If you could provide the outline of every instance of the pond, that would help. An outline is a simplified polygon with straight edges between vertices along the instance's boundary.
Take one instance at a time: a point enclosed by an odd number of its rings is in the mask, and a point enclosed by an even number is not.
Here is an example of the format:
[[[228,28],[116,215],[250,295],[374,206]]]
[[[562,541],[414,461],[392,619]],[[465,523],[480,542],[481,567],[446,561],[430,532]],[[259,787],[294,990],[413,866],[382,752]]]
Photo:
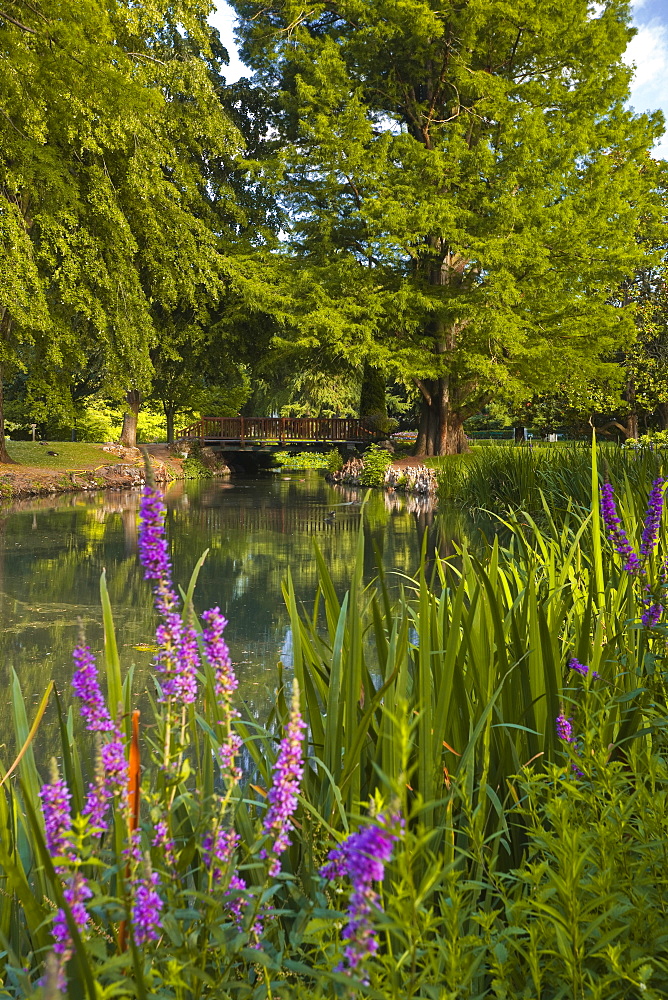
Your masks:
[[[178,482],[167,490],[167,524],[176,581],[185,587],[200,553],[209,548],[194,599],[198,613],[217,603],[229,621],[226,637],[240,678],[240,694],[260,719],[271,703],[279,659],[289,668],[291,660],[291,633],[280,587],[290,567],[298,597],[310,605],[317,587],[314,542],[319,545],[339,592],[345,592],[355,555],[363,492],[329,486],[320,473],[296,473]],[[28,704],[38,702],[51,677],[67,698],[72,667],[71,652],[82,627],[94,651],[101,651],[102,637],[99,591],[100,573],[106,571],[123,668],[135,663],[137,700],[145,688],[155,624],[149,584],[144,581],[137,557],[137,519],[140,493],[127,491],[69,494],[27,501],[0,510],[0,668],[6,695],[0,704],[0,741],[13,746],[10,691],[12,669],[18,673]],[[417,567],[422,539],[435,520],[430,501],[375,491],[368,500],[365,518],[367,579],[375,572],[374,544],[381,552],[385,570],[412,574]]]

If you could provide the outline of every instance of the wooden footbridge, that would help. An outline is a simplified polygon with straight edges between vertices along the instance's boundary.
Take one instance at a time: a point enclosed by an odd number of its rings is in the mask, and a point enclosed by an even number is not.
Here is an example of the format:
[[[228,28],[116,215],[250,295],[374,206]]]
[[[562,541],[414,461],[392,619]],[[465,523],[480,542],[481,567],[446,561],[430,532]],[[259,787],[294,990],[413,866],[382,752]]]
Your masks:
[[[204,445],[221,445],[229,449],[269,449],[290,444],[369,444],[383,436],[365,425],[364,420],[350,418],[214,417],[205,417],[178,432],[176,440],[185,442],[197,440]]]

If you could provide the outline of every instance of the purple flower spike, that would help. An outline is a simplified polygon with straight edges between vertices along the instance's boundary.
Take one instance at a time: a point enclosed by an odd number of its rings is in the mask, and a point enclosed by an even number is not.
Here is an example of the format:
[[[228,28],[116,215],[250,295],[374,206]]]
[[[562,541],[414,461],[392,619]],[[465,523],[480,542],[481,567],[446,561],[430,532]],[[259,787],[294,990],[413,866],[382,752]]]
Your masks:
[[[179,600],[173,588],[171,577],[171,564],[168,552],[168,545],[165,533],[165,523],[166,509],[162,493],[147,485],[143,492],[140,504],[140,524],[138,541],[139,557],[144,570],[144,579],[155,581],[154,589],[157,611],[163,615],[179,606]]]
[[[160,848],[163,852],[165,868],[171,872],[173,877],[177,878],[175,850],[175,844],[173,838],[170,837],[167,823],[163,820],[159,820],[154,827],[154,837],[152,841],[152,846]]]
[[[588,666],[581,663],[575,658],[571,658],[568,662],[567,667],[584,677],[585,677],[589,674],[590,670]],[[592,679],[597,679],[601,675],[596,671],[591,671],[591,675]]]
[[[50,783],[42,785],[40,792],[45,829],[46,846],[52,858],[70,858],[70,837],[72,826],[70,811],[70,803],[71,797],[69,789],[65,781],[59,778],[54,760],[52,779]],[[61,863],[53,865],[57,872],[61,874],[66,870],[66,866]]]
[[[652,627],[658,624],[661,618],[664,609],[660,603],[656,603],[649,605],[641,617],[642,624],[646,627]]]
[[[563,713],[560,713],[556,719],[556,729],[557,735],[562,741],[573,743],[574,739],[572,732],[572,720],[565,717]]]
[[[232,721],[239,716],[239,712],[233,708],[233,699],[238,683],[231,661],[228,647],[222,636],[227,622],[217,606],[202,614],[202,619],[205,623],[202,636],[207,658],[215,672],[215,693],[222,714],[221,724],[225,729],[225,737],[219,751],[221,769],[225,777],[233,783],[238,783],[242,777],[240,768],[235,764],[235,759],[241,747],[242,741],[232,730]]]
[[[223,879],[233,859],[236,848],[240,841],[239,835],[233,830],[225,829],[221,824],[214,835],[207,834],[202,843],[204,863],[207,869],[213,868],[213,881],[217,882]]]
[[[632,575],[637,575],[641,569],[640,561],[629,541],[617,512],[614,496],[614,487],[608,483],[601,486],[601,511],[608,535],[617,552],[624,560],[624,569]]]
[[[132,913],[132,920],[135,942],[140,946],[152,941],[158,940],[160,933],[160,915],[164,904],[156,889],[158,882],[158,876],[154,873],[150,873],[134,885],[134,899]]]
[[[72,955],[72,942],[65,912],[61,907],[56,912],[52,927],[52,933],[54,940],[54,952],[58,958],[58,985],[63,993],[66,988],[65,968]],[[82,874],[77,873],[63,891],[63,895],[68,905],[70,912],[80,934],[85,931],[88,923],[88,914],[85,907],[85,901],[91,898],[93,894]]]
[[[96,781],[90,785],[82,815],[89,817],[91,828],[99,833],[107,832],[108,827],[106,816],[110,801],[114,796],[125,797],[127,793],[129,775],[124,746],[120,738],[103,744],[99,749]]]
[[[135,942],[141,946],[160,937],[160,917],[164,904],[156,889],[159,883],[158,875],[150,870],[148,855],[142,859],[141,848],[141,832],[135,829],[130,836],[128,847],[123,852],[134,870],[131,885],[133,900],[132,904],[131,919]]]
[[[340,847],[329,852],[329,863],[321,869],[322,876],[329,880],[347,876],[353,885],[348,909],[348,922],[343,932],[343,938],[347,943],[344,949],[344,960],[335,971],[356,972],[366,959],[378,951],[378,942],[374,934],[371,919],[373,912],[380,909],[380,899],[372,883],[383,880],[386,863],[390,860],[397,834],[384,825],[384,816],[378,815],[376,822],[349,836]],[[389,824],[400,831],[404,825],[394,816]]]
[[[76,669],[72,678],[72,687],[74,692],[81,701],[81,714],[89,731],[118,733],[117,728],[111,718],[99,685],[98,674],[95,658],[88,646],[78,645],[73,652],[73,657]]]
[[[200,666],[196,632],[189,626],[184,624],[179,612],[180,602],[172,583],[171,568],[165,531],[166,508],[162,494],[152,487],[146,486],[143,492],[140,507],[140,524],[138,545],[140,562],[144,568],[145,579],[154,580],[153,590],[156,609],[163,619],[156,631],[156,638],[159,648],[155,663],[156,668],[162,676],[162,700],[174,699],[183,704],[191,704],[197,699],[197,673]]]
[[[662,515],[664,499],[663,495],[664,479],[660,477],[655,480],[649,494],[648,503],[640,549],[641,554],[646,557],[653,552],[658,540],[658,534]]]
[[[236,925],[239,930],[243,930],[243,920],[244,912],[248,904],[248,899],[242,896],[240,896],[235,899],[231,900],[227,905]],[[229,897],[234,892],[243,893],[247,888],[246,882],[235,872],[231,877],[228,889],[224,896]]]
[[[264,849],[260,852],[260,858],[267,858],[270,854],[274,856],[268,874],[273,877],[281,870],[278,856],[290,846],[289,832],[292,827],[291,817],[297,808],[299,791],[303,770],[301,743],[306,725],[301,716],[299,706],[299,691],[295,680],[293,684],[293,696],[291,712],[273,771],[273,783],[268,795],[268,806],[263,825],[263,834],[272,838],[272,844],[268,851]]]

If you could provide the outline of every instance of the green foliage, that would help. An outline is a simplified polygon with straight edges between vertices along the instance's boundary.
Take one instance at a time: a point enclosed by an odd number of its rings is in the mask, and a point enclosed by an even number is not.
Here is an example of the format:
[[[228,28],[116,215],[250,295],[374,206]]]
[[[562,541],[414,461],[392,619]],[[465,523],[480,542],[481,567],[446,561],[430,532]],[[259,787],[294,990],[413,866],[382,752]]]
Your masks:
[[[111,4],[85,0],[75,6],[44,0],[0,21],[0,39],[6,70],[0,108],[5,125],[0,163],[0,239],[5,247],[0,284],[0,363],[31,373],[37,399],[53,390],[75,401],[79,378],[91,356],[99,360],[105,389],[123,394],[132,387],[147,391],[151,380],[149,348],[171,333],[165,316],[189,314],[191,323],[210,318],[206,312],[226,291],[232,296],[241,283],[229,258],[244,213],[236,213],[230,184],[221,184],[213,163],[230,164],[243,149],[242,137],[221,106],[218,94],[220,61],[226,57],[207,21],[210,6],[202,0],[151,3],[139,12],[131,0]]]
[[[324,456],[326,461],[326,470],[330,473],[340,470],[343,465],[343,459],[341,453],[338,449],[334,448]]]
[[[269,88],[280,79],[281,107],[275,121],[284,141],[275,165],[282,195],[291,214],[290,234],[294,259],[302,265],[295,286],[295,307],[304,317],[293,338],[297,352],[317,346],[326,356],[366,361],[420,385],[424,420],[421,446],[429,455],[461,446],[461,421],[500,391],[516,399],[572,379],[599,381],[620,376],[617,367],[602,360],[633,334],[633,315],[616,297],[619,286],[647,257],[638,235],[639,225],[662,218],[657,168],[647,152],[662,128],[662,115],[640,116],[625,110],[631,71],[622,59],[632,33],[626,0],[611,0],[596,17],[587,3],[558,0],[545,9],[528,0],[510,8],[492,0],[440,7],[426,0],[339,0],[330,12],[318,3],[307,11],[295,0],[281,0],[261,10],[253,0],[235,0],[244,57]]]
[[[201,456],[195,453],[191,453],[183,460],[182,467],[183,474],[186,479],[213,478],[213,470],[203,463]]]
[[[392,458],[388,451],[375,444],[365,450],[363,458],[363,464],[360,476],[360,484],[364,486],[379,487],[384,485],[385,473],[392,461]]]
[[[631,450],[642,449],[660,449],[668,447],[668,430],[648,432],[635,439],[628,439],[625,443],[626,448]]]
[[[538,447],[489,445],[476,447],[467,461],[459,463],[454,469],[447,460],[439,472],[439,496],[449,504],[465,510],[473,517],[504,516],[507,511],[525,510],[543,523],[548,516],[562,523],[571,508],[585,512],[591,505],[590,471],[591,453],[587,446],[573,443],[565,443]],[[624,483],[638,503],[633,515],[642,518],[642,497],[648,483],[661,474],[662,456],[648,448],[635,451],[613,445],[599,446],[598,474],[601,482],[608,480]]]
[[[285,451],[278,451],[273,454],[273,459],[280,468],[290,470],[323,469],[328,468],[329,455],[313,452],[303,452],[295,454]]]

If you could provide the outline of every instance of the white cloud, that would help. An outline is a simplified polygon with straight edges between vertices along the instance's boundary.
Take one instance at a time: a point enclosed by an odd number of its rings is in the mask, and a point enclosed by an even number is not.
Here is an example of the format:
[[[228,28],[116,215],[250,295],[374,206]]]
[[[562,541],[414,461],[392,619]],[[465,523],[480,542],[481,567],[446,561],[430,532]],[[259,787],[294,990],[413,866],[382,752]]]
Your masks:
[[[638,112],[653,111],[661,107],[668,122],[668,26],[655,18],[639,27],[637,33],[631,41],[625,53],[625,61],[629,64],[635,64],[635,72],[631,90],[630,105]],[[668,158],[668,137],[664,135],[660,143],[654,149],[655,156]]]

